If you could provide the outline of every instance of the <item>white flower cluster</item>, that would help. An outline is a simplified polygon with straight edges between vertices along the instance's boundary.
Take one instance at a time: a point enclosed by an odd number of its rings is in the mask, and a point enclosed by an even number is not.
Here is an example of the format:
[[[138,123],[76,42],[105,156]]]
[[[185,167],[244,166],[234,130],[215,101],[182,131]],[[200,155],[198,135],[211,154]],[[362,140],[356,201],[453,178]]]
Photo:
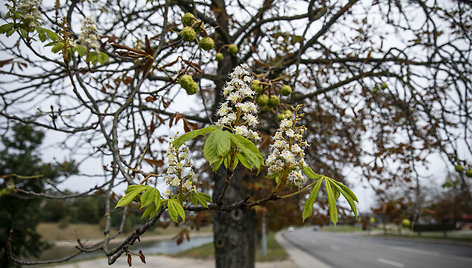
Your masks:
[[[189,148],[183,145],[179,149],[172,145],[173,139],[169,142],[169,148],[166,154],[166,157],[168,161],[168,167],[166,177],[166,184],[172,187],[176,187],[181,191],[197,191],[194,183],[196,176],[191,163],[191,158],[189,154]],[[170,196],[170,190],[168,190],[167,195]]]
[[[258,110],[257,106],[254,102],[254,98],[255,92],[250,87],[253,78],[246,65],[242,65],[235,68],[233,72],[230,75],[231,80],[227,82],[222,91],[226,101],[222,104],[216,114],[221,117],[216,124],[222,127],[226,127],[230,129],[235,133],[245,137],[254,141],[260,141],[260,136],[256,131],[249,129],[255,127],[260,123],[257,116]]]
[[[300,120],[300,117],[297,113],[297,109],[291,118],[282,120],[278,129],[272,139],[273,141],[270,147],[270,154],[266,160],[266,164],[268,168],[268,177],[284,176],[283,172],[288,170],[287,181],[291,184],[300,188],[305,183],[306,179],[302,173],[301,169],[305,166],[304,155],[305,157],[304,148],[309,144],[301,137],[307,128],[303,126],[296,127],[296,122]]]
[[[26,23],[31,27],[33,27],[37,26],[38,20],[40,19],[41,15],[40,8],[42,4],[42,0],[23,0],[18,3],[17,2],[16,10],[20,15],[20,19],[24,21]]]
[[[81,32],[78,39],[79,43],[81,44],[90,50],[91,49],[98,51],[100,47],[98,31],[97,30],[95,22],[91,17],[88,17],[83,20],[82,28],[81,26]]]

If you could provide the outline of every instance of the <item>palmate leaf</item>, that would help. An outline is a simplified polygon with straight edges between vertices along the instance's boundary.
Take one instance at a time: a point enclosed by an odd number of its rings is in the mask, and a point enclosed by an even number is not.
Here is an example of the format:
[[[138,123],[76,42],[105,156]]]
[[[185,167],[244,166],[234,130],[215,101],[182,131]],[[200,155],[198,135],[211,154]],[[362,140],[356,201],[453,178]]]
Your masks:
[[[208,203],[212,201],[211,197],[207,194],[203,193],[192,193],[190,196],[190,201],[195,205],[201,204],[199,205],[203,206],[201,207],[208,208]]]
[[[231,134],[231,139],[241,151],[248,165],[242,164],[245,166],[250,169],[251,169],[255,167],[257,169],[259,173],[263,164],[263,159],[256,145],[251,141],[238,134]],[[241,161],[242,161],[240,157],[239,159]]]
[[[153,187],[152,187],[148,185],[129,185],[126,191],[126,195],[121,198],[118,202],[115,208],[122,207],[127,205],[137,196],[142,192]]]
[[[231,151],[232,145],[231,138],[231,133],[227,131],[220,129],[216,129],[209,135],[205,143],[203,150],[203,154],[205,158],[210,164],[213,168],[213,171],[217,170],[221,165],[225,161],[226,161],[225,165],[228,166],[227,158]]]
[[[333,191],[331,179],[327,178],[325,178],[325,187],[327,195],[328,200],[329,212],[330,220],[334,223],[332,224],[336,225],[338,221],[338,217],[336,203],[335,192]]]
[[[178,216],[180,216],[184,222],[185,220],[185,212],[180,202],[175,199],[168,199],[166,200],[168,209],[169,216],[171,219],[173,221],[177,223],[178,221]]]
[[[314,185],[310,194],[305,203],[302,215],[303,219],[303,221],[307,218],[311,216],[312,214],[313,209],[313,205],[315,201],[321,186],[323,179],[319,179]]]
[[[174,140],[173,145],[177,148],[178,148],[186,142],[196,137],[201,135],[205,135],[214,131],[218,129],[221,129],[221,127],[214,125],[210,125],[210,126],[200,129],[195,130],[190,132],[188,132],[182,135],[176,139]]]
[[[344,185],[338,182],[333,180],[332,186],[333,184],[337,189],[345,198],[348,202],[351,208],[355,215],[355,216],[357,220],[357,208],[354,202],[359,202],[357,198],[351,190]],[[345,190],[346,188],[347,190],[347,191]]]

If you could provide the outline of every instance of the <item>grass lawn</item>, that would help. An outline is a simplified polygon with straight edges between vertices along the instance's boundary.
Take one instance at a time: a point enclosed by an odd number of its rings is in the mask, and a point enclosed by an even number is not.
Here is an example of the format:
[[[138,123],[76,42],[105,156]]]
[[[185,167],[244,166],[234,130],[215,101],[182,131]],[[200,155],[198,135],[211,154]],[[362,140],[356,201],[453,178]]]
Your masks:
[[[75,240],[79,237],[81,240],[88,239],[103,238],[103,229],[99,225],[91,224],[70,224],[65,228],[62,229],[58,227],[58,223],[40,223],[37,228],[37,230],[41,235],[43,240],[47,241],[64,240]],[[164,228],[157,227],[145,233],[144,236],[165,235],[173,235],[178,233],[182,228],[173,225],[164,229]],[[207,227],[200,228],[199,232],[212,232],[212,226],[205,226]],[[127,234],[123,235],[123,237]]]
[[[269,233],[267,239],[267,256],[262,256],[262,252],[259,244],[256,253],[256,262],[262,262],[279,261],[287,259],[288,255],[284,249],[279,245],[275,239],[275,233]],[[214,252],[213,243],[208,243],[197,247],[174,255],[178,257],[195,258],[201,258],[206,259],[214,257]]]
[[[323,227],[319,229],[319,231],[326,232],[355,232],[362,231],[361,227],[352,226],[348,225],[340,225],[332,226],[334,225],[331,225],[327,226],[323,226]]]

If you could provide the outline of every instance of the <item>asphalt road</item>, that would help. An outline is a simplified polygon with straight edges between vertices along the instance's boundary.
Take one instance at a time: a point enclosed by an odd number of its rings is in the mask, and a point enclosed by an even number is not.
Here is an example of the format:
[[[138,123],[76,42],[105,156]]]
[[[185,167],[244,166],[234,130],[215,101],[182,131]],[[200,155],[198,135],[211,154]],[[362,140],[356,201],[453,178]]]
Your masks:
[[[303,228],[290,232],[286,232],[282,234],[288,241],[312,256],[325,263],[333,268],[369,268],[373,267],[377,268],[398,268],[472,268],[472,245],[468,245],[450,242],[446,243],[442,243],[435,241],[422,241],[366,236],[360,233],[332,233],[315,231],[311,228]]]

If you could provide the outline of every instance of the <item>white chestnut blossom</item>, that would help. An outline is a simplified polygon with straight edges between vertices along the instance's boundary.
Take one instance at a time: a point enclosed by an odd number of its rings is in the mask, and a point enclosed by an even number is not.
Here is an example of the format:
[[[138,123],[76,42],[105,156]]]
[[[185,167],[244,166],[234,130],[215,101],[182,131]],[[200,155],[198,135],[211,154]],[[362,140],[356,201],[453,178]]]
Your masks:
[[[168,161],[168,165],[167,172],[165,176],[166,184],[170,186],[179,188],[179,191],[183,190],[188,191],[196,191],[196,188],[194,184],[196,177],[196,175],[193,169],[188,147],[184,145],[179,148],[174,147],[172,138],[169,143],[169,147],[166,153],[166,157]]]
[[[306,179],[301,171],[305,165],[304,157],[305,155],[304,148],[308,145],[306,141],[301,138],[305,130],[305,126],[296,126],[296,122],[302,118],[297,114],[299,107],[297,107],[294,112],[292,118],[282,120],[278,129],[272,138],[272,143],[270,146],[270,153],[266,160],[266,165],[268,169],[268,176],[273,178],[277,177],[284,176],[284,171],[287,178],[287,182],[290,184],[300,188],[305,183]]]
[[[91,18],[93,17],[88,17],[83,20],[83,21],[81,29],[81,32],[78,39],[79,43],[86,47],[88,50],[93,49],[97,51],[100,49],[99,37],[95,21]]]
[[[235,68],[233,72],[229,75],[231,80],[225,84],[223,91],[223,95],[226,101],[222,103],[216,114],[221,117],[216,124],[219,126],[229,129],[235,133],[254,141],[258,141],[261,139],[258,133],[250,128],[255,128],[259,123],[258,116],[257,118],[258,109],[254,101],[255,92],[250,87],[253,77],[246,65],[242,65]]]
[[[33,27],[38,26],[37,23],[41,16],[40,8],[42,4],[42,0],[23,0],[21,1],[17,1],[16,8],[21,20],[30,27]]]

